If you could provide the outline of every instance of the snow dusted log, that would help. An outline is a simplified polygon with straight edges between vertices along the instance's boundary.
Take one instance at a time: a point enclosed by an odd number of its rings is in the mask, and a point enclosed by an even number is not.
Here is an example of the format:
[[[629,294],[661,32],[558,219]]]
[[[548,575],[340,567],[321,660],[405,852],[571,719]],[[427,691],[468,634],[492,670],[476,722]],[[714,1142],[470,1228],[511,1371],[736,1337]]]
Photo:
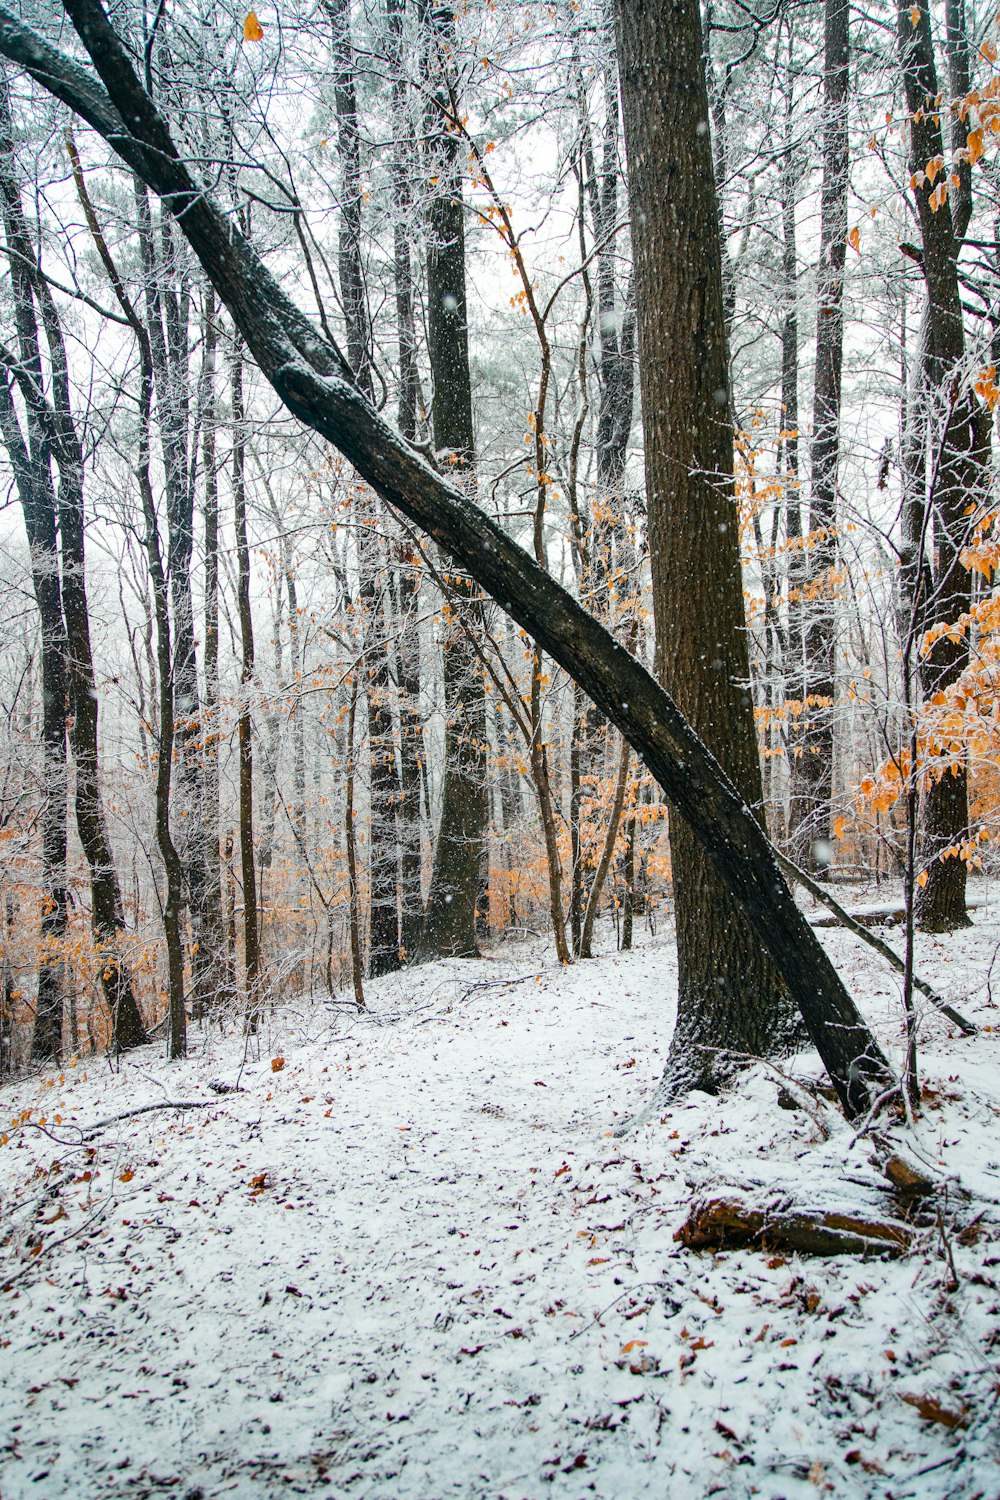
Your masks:
[[[778,868],[767,837],[716,761],[654,678],[614,637],[475,504],[449,484],[379,415],[356,387],[341,352],[318,333],[301,310],[292,303],[229,217],[221,212],[181,159],[163,119],[140,84],[127,54],[96,0],[64,0],[64,5],[103,83],[0,7],[0,50],[94,127],[170,208],[265,376],[292,414],[333,443],[377,492],[435,540],[570,674],[628,739],[704,847],[782,975],[849,1116],[863,1115],[895,1083],[889,1064],[794,899]]]
[[[746,1247],[811,1255],[879,1255],[900,1256],[909,1249],[913,1234],[907,1225],[894,1219],[876,1219],[860,1213],[813,1209],[785,1202],[772,1206],[757,1206],[736,1196],[698,1200],[673,1239],[690,1249],[720,1249]]]

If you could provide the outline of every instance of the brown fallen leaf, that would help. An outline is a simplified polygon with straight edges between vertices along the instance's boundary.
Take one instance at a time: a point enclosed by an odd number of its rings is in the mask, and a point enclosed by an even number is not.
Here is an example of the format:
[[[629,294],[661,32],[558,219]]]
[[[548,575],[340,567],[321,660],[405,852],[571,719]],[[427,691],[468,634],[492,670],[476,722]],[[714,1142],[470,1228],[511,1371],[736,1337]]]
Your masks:
[[[935,1396],[904,1393],[902,1397],[903,1401],[913,1406],[924,1421],[937,1423],[951,1430],[968,1427],[968,1408],[964,1406],[958,1411],[945,1407]]]

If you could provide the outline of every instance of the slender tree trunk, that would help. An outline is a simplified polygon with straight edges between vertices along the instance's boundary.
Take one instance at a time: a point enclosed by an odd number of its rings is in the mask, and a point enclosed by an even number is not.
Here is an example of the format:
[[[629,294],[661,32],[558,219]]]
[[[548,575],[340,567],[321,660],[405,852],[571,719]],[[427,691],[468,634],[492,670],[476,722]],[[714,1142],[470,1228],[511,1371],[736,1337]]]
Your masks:
[[[421,646],[418,619],[420,603],[420,578],[418,553],[402,542],[396,545],[389,578],[395,597],[396,680],[400,739],[400,798],[397,820],[401,906],[401,941],[404,957],[411,962],[419,950],[424,919],[422,891],[422,835],[421,798],[423,774],[423,728],[420,701]]]
[[[785,104],[783,147],[780,179],[782,200],[782,270],[784,313],[782,323],[782,408],[781,473],[784,491],[787,591],[787,626],[785,660],[783,666],[785,701],[799,705],[799,717],[809,714],[804,704],[808,693],[805,658],[805,599],[807,580],[800,501],[798,269],[797,228],[797,175],[795,163],[793,121],[794,83],[791,71],[792,37],[789,31],[789,71]],[[799,721],[786,720],[784,746],[788,759],[788,840],[795,845],[799,827],[808,811],[801,798],[799,760],[803,753]]]
[[[212,1002],[211,918],[205,913],[211,855],[205,805],[204,731],[199,698],[191,575],[194,535],[194,471],[189,455],[190,367],[188,343],[191,295],[186,249],[169,221],[153,222],[145,189],[137,183],[136,202],[144,277],[145,322],[152,364],[168,533],[165,573],[172,616],[172,677],[177,763],[171,820],[177,831],[172,833],[182,865],[183,890],[190,916],[194,1009],[199,1014]]]
[[[150,435],[154,385],[154,367],[151,339],[132,302],[112,258],[91,201],[75,145],[69,141],[69,152],[77,191],[92,238],[117,299],[138,342],[140,354],[139,409],[137,427],[138,458],[135,471],[140,494],[145,533],[144,541],[153,595],[156,630],[156,660],[158,687],[157,764],[155,795],[155,828],[167,880],[163,912],[168,974],[168,1056],[179,1059],[186,1053],[186,1040],[182,924],[184,904],[183,866],[170,829],[171,786],[175,744],[174,671],[167,582],[162,562],[155,502],[150,474]],[[96,704],[85,598],[74,603],[70,594],[64,590],[68,640],[80,639],[81,658],[87,663],[83,686],[91,685],[90,696]],[[63,526],[64,548],[71,546],[79,559],[77,572],[83,581],[83,521],[82,454],[78,463],[80,475],[78,525]],[[88,746],[92,737],[94,773],[96,779],[96,716],[87,734]],[[81,616],[74,627],[74,615]]]
[[[42,791],[41,828],[41,923],[35,1017],[30,1050],[34,1061],[59,1060],[62,1055],[64,955],[68,918],[67,862],[67,706],[66,645],[58,561],[55,496],[52,487],[49,448],[40,414],[31,402],[26,406],[26,437],[22,434],[5,369],[0,377],[0,430],[12,467],[24,518],[30,556],[32,582],[40,623]],[[34,253],[22,211],[6,77],[0,71],[0,193],[20,362],[25,372],[41,391],[42,367],[32,296]]]
[[[356,674],[351,679],[347,733],[346,789],[345,810],[345,859],[348,877],[349,921],[349,936],[353,990],[358,1011],[363,1011],[366,1007],[363,984],[364,965],[361,927],[359,881],[355,825],[354,795],[355,779],[355,731],[358,690]]]
[[[193,1000],[196,1015],[204,1004],[213,1012],[232,995],[225,958],[222,870],[220,860],[220,786],[219,763],[220,710],[219,657],[219,513],[217,427],[219,418],[216,388],[218,337],[218,311],[213,289],[205,289],[203,317],[202,476],[204,499],[204,698],[202,708],[202,728],[204,779],[203,809],[206,881],[200,943],[206,947],[205,964],[207,993],[203,998],[196,988]],[[292,618],[293,656],[296,623]],[[290,613],[294,608],[294,599],[289,597]]]
[[[64,990],[64,955],[68,916],[68,895],[66,881],[67,840],[66,647],[62,609],[55,521],[55,501],[43,449],[38,451],[38,429],[29,436],[34,455],[22,436],[5,371],[0,376],[0,432],[11,464],[25,522],[31,565],[32,584],[40,621],[41,653],[40,671],[42,703],[41,722],[42,773],[41,842],[41,923],[34,1022],[30,1055],[34,1060],[58,1062],[62,1054]],[[11,268],[13,284],[17,286],[16,262]]]
[[[812,599],[804,630],[805,680],[799,756],[795,760],[796,781],[794,857],[804,868],[820,873],[828,866],[833,776],[835,678],[835,597],[837,501],[843,346],[843,289],[847,247],[847,200],[849,180],[849,155],[847,125],[849,73],[849,0],[825,0],[823,175],[821,199],[820,251],[812,448],[812,477],[806,585]]]
[[[399,968],[398,875],[396,815],[400,797],[391,706],[384,591],[378,588],[380,546],[371,496],[358,509],[359,594],[363,621],[369,749],[371,822],[369,840],[370,939],[368,949],[368,972],[376,977]],[[348,357],[360,389],[373,400],[371,337],[362,253],[362,220],[361,147],[357,107],[349,0],[325,0],[332,27],[335,99],[342,181],[339,250],[339,275],[347,334]]]
[[[619,53],[635,258],[648,514],[658,672],[664,685],[712,750],[756,816],[761,816],[762,788],[751,702],[736,507],[732,490],[733,452],[718,216],[710,141],[700,124],[709,118],[699,10],[619,0]],[[743,917],[734,913],[728,891],[689,827],[674,817],[670,827],[679,971],[679,1015],[663,1084],[665,1094],[695,1085],[712,1088],[719,1071],[718,1047],[764,1056],[786,1046],[797,1028],[789,996],[758,938]]]
[[[411,441],[416,437],[420,393],[417,363],[417,345],[413,305],[413,277],[410,241],[414,232],[412,193],[410,174],[415,148],[410,118],[409,95],[403,63],[403,32],[406,0],[386,0],[390,62],[392,71],[391,92],[394,132],[390,167],[394,212],[393,227],[394,287],[398,359],[398,428],[404,437]]]
[[[3,924],[2,939],[3,953],[0,959],[0,1078],[13,1071],[14,1058],[13,1045],[15,1006],[14,968],[11,958],[11,950],[15,920],[15,907],[12,894],[5,891],[3,901]]]
[[[394,597],[396,624],[396,682],[400,732],[399,753],[399,799],[397,813],[401,917],[400,936],[403,957],[412,961],[419,948],[424,919],[422,888],[422,840],[420,797],[423,756],[423,730],[420,709],[420,643],[418,625],[420,582],[417,553],[402,541],[391,547],[390,584]],[[408,441],[416,439],[420,394],[414,313],[411,239],[415,228],[410,174],[415,151],[403,57],[404,0],[387,0],[387,10],[394,131],[390,170],[393,193],[394,288],[398,358],[398,428]]]
[[[477,956],[476,922],[488,823],[485,702],[481,667],[454,613],[460,610],[475,629],[481,622],[485,605],[470,579],[458,579],[456,586],[469,596],[447,607],[444,627],[443,664],[446,728],[442,807],[421,945],[423,955]],[[450,6],[421,2],[429,81],[434,100],[427,113],[435,185],[427,216],[427,309],[429,356],[434,387],[432,409],[434,447],[474,491],[475,456],[467,318],[464,219],[458,133],[448,130],[444,122],[452,107],[449,79],[454,45],[454,17]]]
[[[263,974],[261,960],[254,838],[254,759],[251,703],[255,684],[255,648],[250,593],[250,560],[247,527],[245,460],[247,438],[243,383],[243,342],[238,338],[232,361],[231,392],[233,433],[232,478],[238,569],[237,592],[241,647],[240,695],[238,725],[239,769],[239,832],[240,864],[244,906],[244,952],[247,1005],[247,1027],[252,1034],[258,1030],[261,1015]]]

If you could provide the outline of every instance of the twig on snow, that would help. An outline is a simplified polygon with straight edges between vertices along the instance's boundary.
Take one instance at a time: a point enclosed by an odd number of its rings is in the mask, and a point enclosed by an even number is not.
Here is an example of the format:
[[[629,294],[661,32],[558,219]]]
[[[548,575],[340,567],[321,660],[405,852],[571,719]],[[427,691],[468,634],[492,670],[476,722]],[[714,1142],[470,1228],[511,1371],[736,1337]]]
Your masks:
[[[875,950],[899,973],[905,973],[905,963],[890,946],[851,916],[825,888],[775,848],[774,853],[776,861],[788,879],[803,886],[812,896],[831,911],[840,924]],[[979,1029],[923,980],[913,975],[912,986],[967,1036],[976,1035]]]
[[[148,1104],[127,1110],[103,1119],[81,1129],[81,1140],[87,1140],[98,1134],[109,1126],[124,1120],[152,1112],[166,1109],[179,1111],[216,1106],[216,1100],[203,1100],[201,1101],[167,1101]]]

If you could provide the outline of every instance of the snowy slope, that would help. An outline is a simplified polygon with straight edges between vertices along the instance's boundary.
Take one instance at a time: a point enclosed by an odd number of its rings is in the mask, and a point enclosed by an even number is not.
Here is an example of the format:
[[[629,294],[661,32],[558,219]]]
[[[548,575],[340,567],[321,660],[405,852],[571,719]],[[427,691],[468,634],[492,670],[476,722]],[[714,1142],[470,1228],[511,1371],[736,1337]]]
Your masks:
[[[732,1184],[860,1209],[886,1207],[870,1146],[828,1109],[826,1142],[806,1113],[777,1108],[775,1076],[760,1066],[720,1100],[699,1095],[619,1138],[611,1130],[648,1100],[670,1036],[676,977],[669,941],[561,970],[538,948],[517,946],[483,962],[445,962],[371,985],[367,1016],[341,1006],[277,1007],[251,1056],[238,1035],[194,1034],[194,1056],[171,1066],[149,1048],[114,1071],[100,1058],[2,1089],[0,1112],[8,1137],[0,1152],[0,1494],[4,1499],[151,1496],[583,1497],[963,1497],[1000,1495],[997,1391],[1000,1147],[995,1031],[963,1040],[932,1015],[925,1024],[924,1068],[933,1092],[909,1146],[949,1182],[941,1223],[960,1281],[952,1293],[942,1233],[931,1224],[903,1260],[807,1259],[747,1251],[696,1255],[673,1242],[694,1191]],[[987,1025],[1000,1025],[988,983],[1000,922],[986,903],[972,933],[921,943],[921,970]],[[898,984],[851,936],[823,935],[887,1046],[899,1047]],[[174,1100],[205,1107],[147,1112],[80,1134],[125,1110]],[[799,1078],[819,1077],[808,1055],[791,1065]],[[241,1092],[213,1095],[211,1081],[240,1082]]]

